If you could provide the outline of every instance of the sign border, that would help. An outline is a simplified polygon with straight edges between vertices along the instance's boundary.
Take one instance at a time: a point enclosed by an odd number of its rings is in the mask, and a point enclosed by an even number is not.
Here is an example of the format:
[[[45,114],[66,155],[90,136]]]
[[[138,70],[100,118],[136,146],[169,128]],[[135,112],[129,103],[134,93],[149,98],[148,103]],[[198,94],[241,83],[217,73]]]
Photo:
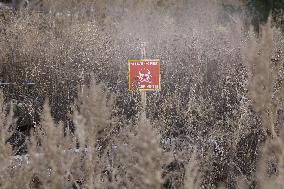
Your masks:
[[[140,60],[130,59],[132,60],[128,60],[128,90],[129,92],[133,92],[133,90],[131,90],[130,77],[130,63],[135,62],[150,62],[148,61],[154,62],[158,62],[159,64],[158,68],[159,70],[159,88],[155,89],[139,89],[136,91],[160,91],[161,89],[161,80],[160,65],[161,67],[160,61],[161,63],[160,59],[144,59]]]

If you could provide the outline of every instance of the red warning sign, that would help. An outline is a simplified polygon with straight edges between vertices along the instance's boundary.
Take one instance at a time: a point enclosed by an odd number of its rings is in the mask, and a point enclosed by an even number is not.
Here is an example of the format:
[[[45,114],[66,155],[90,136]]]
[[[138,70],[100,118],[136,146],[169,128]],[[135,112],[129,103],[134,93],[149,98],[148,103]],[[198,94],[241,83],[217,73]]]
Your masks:
[[[129,70],[129,76],[128,80],[129,86],[129,91],[142,90],[160,90],[160,60],[128,60]]]

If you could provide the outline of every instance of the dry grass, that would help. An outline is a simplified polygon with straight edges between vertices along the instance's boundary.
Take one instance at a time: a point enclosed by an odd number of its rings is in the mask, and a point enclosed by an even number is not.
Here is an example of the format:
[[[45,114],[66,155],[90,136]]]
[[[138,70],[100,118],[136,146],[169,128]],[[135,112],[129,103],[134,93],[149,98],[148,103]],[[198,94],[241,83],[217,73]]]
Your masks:
[[[65,6],[65,1],[55,1],[50,0],[35,11],[28,9],[12,13],[6,12],[0,19],[0,57],[1,79],[8,81],[32,80],[37,84],[33,89],[20,85],[9,87],[3,87],[3,94],[0,99],[0,188],[136,188],[176,188],[283,188],[283,148],[284,142],[283,115],[283,34],[268,24],[263,27],[259,36],[244,29],[241,16],[224,11],[216,1],[154,1],[99,1],[93,2],[73,1]],[[146,118],[141,115],[140,93],[127,93],[126,69],[126,60],[140,57],[140,45],[145,39],[147,58],[161,58],[163,63],[162,72],[162,91],[147,94]],[[21,156],[15,156],[15,152],[6,141],[13,133],[18,131],[20,116],[14,115],[11,107],[20,100],[20,95],[26,95],[33,99],[40,97],[34,104],[40,115],[36,123],[29,125],[30,129],[24,143],[28,145],[28,154]],[[33,109],[27,113],[36,114]],[[229,15],[229,19],[225,19],[224,15]]]
[[[273,50],[275,46],[273,42],[273,30],[270,24],[270,21],[262,28],[260,41],[256,42],[256,38],[252,37],[247,55],[248,59],[247,62],[247,66],[249,70],[249,77],[248,82],[249,96],[251,97],[252,103],[257,113],[259,113],[261,118],[261,125],[267,134],[265,144],[262,151],[263,154],[258,165],[257,174],[260,188],[283,188],[283,163],[284,157],[283,151],[284,147],[283,138],[283,124],[282,120],[279,120],[279,116],[283,107],[283,59],[275,59],[273,56]],[[276,170],[271,172],[272,166],[277,166]],[[277,56],[281,56],[278,51]],[[269,164],[271,161],[273,165]]]

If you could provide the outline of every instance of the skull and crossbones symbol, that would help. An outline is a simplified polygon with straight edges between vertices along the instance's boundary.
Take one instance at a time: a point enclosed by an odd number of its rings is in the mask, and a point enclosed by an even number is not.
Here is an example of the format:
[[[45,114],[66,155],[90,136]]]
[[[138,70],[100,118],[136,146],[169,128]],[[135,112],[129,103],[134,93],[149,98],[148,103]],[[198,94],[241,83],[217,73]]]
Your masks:
[[[141,69],[139,72],[138,78],[140,82],[152,83],[151,82],[152,76],[149,69]]]

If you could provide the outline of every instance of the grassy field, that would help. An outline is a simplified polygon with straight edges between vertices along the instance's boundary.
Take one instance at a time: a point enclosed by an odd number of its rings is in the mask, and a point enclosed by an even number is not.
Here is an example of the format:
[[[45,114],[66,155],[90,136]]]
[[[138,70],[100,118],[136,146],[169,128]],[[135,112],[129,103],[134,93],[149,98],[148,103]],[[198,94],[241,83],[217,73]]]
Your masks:
[[[248,23],[252,17],[246,10],[241,2],[217,1],[208,0],[198,1],[145,0],[87,1],[58,1],[48,0],[37,3],[33,1],[18,10],[8,9],[0,9],[0,78],[1,84],[0,109],[0,189],[34,188],[78,188],[101,189],[107,188],[176,189],[213,188],[243,189],[247,188],[278,189],[284,188],[284,127],[283,95],[284,85],[284,36],[271,19],[256,32]],[[128,93],[127,72],[127,60],[141,58],[141,44],[145,44],[146,58],[161,60],[161,91],[147,93],[146,119],[143,115],[141,96],[139,92]]]

